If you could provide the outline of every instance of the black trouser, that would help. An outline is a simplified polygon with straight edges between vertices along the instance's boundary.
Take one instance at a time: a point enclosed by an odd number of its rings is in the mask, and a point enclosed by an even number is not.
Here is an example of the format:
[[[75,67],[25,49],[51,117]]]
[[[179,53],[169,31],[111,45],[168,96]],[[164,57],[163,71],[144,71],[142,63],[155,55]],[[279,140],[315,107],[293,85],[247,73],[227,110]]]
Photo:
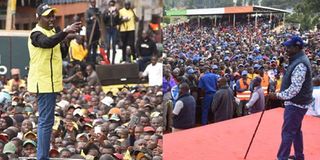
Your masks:
[[[97,51],[98,43],[99,45],[100,32],[98,28],[95,28],[94,33],[93,33],[91,42],[89,42],[90,37],[92,33],[91,34],[92,30],[93,29],[88,27],[86,32],[87,40],[87,44],[89,45],[88,48],[88,54],[86,58],[87,62],[93,65],[97,64],[96,63]]]
[[[142,72],[143,72],[148,64],[151,60],[151,57],[153,56],[143,56],[145,57],[141,57],[143,58],[138,60],[139,67],[139,71]]]
[[[88,50],[88,54],[86,58],[87,62],[93,65],[97,64],[96,63],[96,57],[98,56],[97,54],[98,40],[93,42],[92,42],[90,46],[87,48],[89,48]]]
[[[117,36],[118,36],[117,33],[118,32],[116,28],[114,27],[107,27],[106,30],[106,37],[105,46],[107,50],[107,55],[110,62],[110,63],[114,64],[116,54],[116,50]],[[112,48],[113,52],[112,57],[112,61],[110,58],[110,47],[111,49],[110,43],[112,44]]]
[[[237,110],[237,116],[239,117],[244,116],[248,114],[248,109],[246,109],[246,105],[248,102],[248,100],[241,100],[239,106]]]
[[[135,31],[133,30],[134,31],[129,31],[121,32],[122,48],[122,57],[123,61],[126,61],[127,59],[127,55],[128,57],[129,59],[131,54],[133,57],[133,61],[134,60],[136,59],[135,50],[134,44],[135,42]],[[130,46],[131,50],[131,53],[130,52],[128,56],[126,53],[126,50],[127,46]]]

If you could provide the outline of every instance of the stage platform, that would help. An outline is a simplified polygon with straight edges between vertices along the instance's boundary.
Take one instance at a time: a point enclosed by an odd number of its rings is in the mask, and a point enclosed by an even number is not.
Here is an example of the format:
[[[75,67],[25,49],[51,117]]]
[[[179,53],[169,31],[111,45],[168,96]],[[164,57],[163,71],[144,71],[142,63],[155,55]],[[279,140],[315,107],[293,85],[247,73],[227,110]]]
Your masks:
[[[164,160],[242,160],[244,156],[253,134],[261,113],[255,114],[230,120],[195,128],[184,131],[164,135]],[[277,152],[281,139],[281,128],[283,120],[283,109],[281,108],[266,111],[263,117],[250,151],[247,157],[247,160],[275,160]],[[304,119],[302,128],[304,136],[304,151],[306,160],[320,160],[320,118],[305,116]],[[293,154],[293,149],[291,151]]]

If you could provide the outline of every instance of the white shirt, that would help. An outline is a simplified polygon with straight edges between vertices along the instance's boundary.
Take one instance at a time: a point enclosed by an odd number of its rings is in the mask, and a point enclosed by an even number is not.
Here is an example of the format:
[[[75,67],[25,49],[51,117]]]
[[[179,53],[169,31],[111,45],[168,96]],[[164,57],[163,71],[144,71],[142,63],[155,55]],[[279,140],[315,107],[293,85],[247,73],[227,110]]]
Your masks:
[[[175,106],[173,110],[173,114],[178,115],[179,115],[179,114],[181,110],[184,106],[182,101],[180,100],[178,100],[175,105]]]
[[[253,106],[257,101],[259,98],[259,94],[256,92],[254,92],[251,97],[249,101],[248,102],[247,104],[246,102],[246,107],[249,108]]]
[[[315,116],[320,116],[320,86],[314,86],[313,89],[313,95],[314,101],[313,105],[309,108],[308,109],[307,113],[305,114]]]
[[[162,63],[157,63],[154,65],[150,64],[148,65],[143,73],[143,77],[148,76],[149,84],[149,86],[162,86],[163,69],[163,67]]]

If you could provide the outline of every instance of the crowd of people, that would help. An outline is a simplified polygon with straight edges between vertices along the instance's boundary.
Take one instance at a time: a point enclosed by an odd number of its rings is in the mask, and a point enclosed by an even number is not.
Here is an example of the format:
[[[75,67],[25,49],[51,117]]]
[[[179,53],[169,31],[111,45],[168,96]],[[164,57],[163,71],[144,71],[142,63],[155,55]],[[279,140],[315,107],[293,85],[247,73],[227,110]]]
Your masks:
[[[154,14],[148,23],[148,27],[144,27],[145,20],[144,19],[144,15],[138,18],[136,14],[136,10],[132,5],[130,1],[124,1],[123,4],[118,1],[113,0],[105,1],[104,5],[99,8],[96,7],[96,0],[90,0],[88,9],[85,13],[84,22],[85,20],[84,26],[78,35],[73,42],[71,47],[73,52],[70,53],[72,60],[85,61],[92,64],[96,64],[101,62],[106,63],[115,64],[115,57],[122,57],[119,63],[138,63],[140,72],[144,70],[149,62],[150,64],[151,57],[155,55],[159,57],[156,43],[162,43],[158,40],[161,36],[160,27],[160,15]],[[82,20],[77,16],[73,18],[75,22]],[[122,55],[117,54],[118,47],[121,51]],[[123,5],[123,8],[119,7]],[[100,52],[100,55],[96,52]]]
[[[164,29],[164,50],[163,63],[164,67],[163,84],[164,101],[167,110],[165,113],[167,118],[174,117],[166,122],[166,131],[173,131],[195,127],[198,123],[203,125],[259,112],[265,109],[269,109],[283,106],[282,101],[268,98],[270,94],[280,91],[281,81],[289,63],[289,59],[287,55],[283,42],[295,36],[301,37],[303,41],[305,54],[307,55],[312,65],[312,74],[314,89],[315,105],[309,109],[307,114],[319,116],[319,95],[317,91],[319,86],[320,56],[319,42],[320,36],[319,31],[301,31],[293,27],[280,29],[274,23],[270,23],[269,17],[258,17],[257,26],[255,28],[255,22],[251,18],[248,22],[247,19],[237,21],[234,28],[230,21],[222,19],[218,21],[217,26],[212,26],[212,21],[198,23],[198,21],[191,20],[177,24],[171,24]],[[192,96],[196,103],[185,103],[185,94]],[[191,90],[187,93],[182,93],[186,85]],[[280,25],[278,16],[278,24]]]
[[[95,0],[89,0],[90,6],[85,15],[85,23],[79,23],[79,17],[74,17],[74,23],[56,32],[55,39],[48,38],[52,33],[55,10],[46,4],[41,4],[37,9],[38,24],[31,33],[29,46],[30,58],[29,74],[22,76],[18,68],[11,68],[11,74],[5,75],[0,75],[0,156],[0,160],[16,159],[21,156],[30,159],[43,158],[47,155],[52,158],[61,158],[115,160],[128,160],[135,159],[162,160],[162,137],[164,120],[162,116],[163,112],[162,98],[163,96],[161,88],[162,66],[153,37],[160,29],[156,22],[150,23],[149,28],[143,31],[137,42],[134,38],[137,18],[132,8],[130,1],[125,1],[124,8],[119,9],[116,1],[112,0],[108,1],[107,8],[103,10],[96,8]],[[120,43],[123,48],[123,62],[128,61],[128,55],[124,54],[129,52],[139,58],[140,79],[149,78],[149,85],[139,84],[132,86],[125,86],[111,91],[104,91],[94,67],[102,61],[110,61],[113,65],[116,52],[115,45]],[[51,56],[43,53],[49,51],[41,48],[52,48],[53,57],[39,57],[38,61],[33,58],[39,56]],[[48,119],[52,119],[51,112],[42,107],[54,109],[54,124],[49,123]],[[100,52],[101,61],[99,57],[97,45],[105,47]],[[105,27],[105,36],[101,36],[101,26]],[[50,140],[47,154],[46,151],[46,140]],[[107,60],[103,54],[104,49],[108,53]],[[59,72],[60,63],[62,67],[62,79]],[[113,59],[109,59],[109,52],[113,52]],[[55,108],[50,106],[53,99]],[[101,43],[105,39],[106,45]]]
[[[153,86],[149,87],[139,85],[132,87],[125,86],[116,93],[110,92],[103,92],[102,87],[97,80],[96,74],[89,64],[86,69],[87,73],[83,73],[85,78],[80,78],[77,80],[67,81],[67,73],[78,75],[82,74],[78,65],[72,66],[67,65],[64,69],[66,70],[64,88],[58,97],[55,109],[55,118],[51,140],[50,157],[55,158],[78,158],[111,160],[124,159],[161,159],[162,151],[162,134],[163,130],[162,105],[162,92],[160,87]],[[26,80],[20,77],[19,70],[15,68],[12,71],[12,79],[7,79],[3,74],[1,77],[1,84],[3,84],[0,94],[1,106],[0,150],[1,154],[0,158],[4,160],[22,157],[36,157],[37,135],[37,119],[39,114],[35,95],[30,93],[26,89]]]

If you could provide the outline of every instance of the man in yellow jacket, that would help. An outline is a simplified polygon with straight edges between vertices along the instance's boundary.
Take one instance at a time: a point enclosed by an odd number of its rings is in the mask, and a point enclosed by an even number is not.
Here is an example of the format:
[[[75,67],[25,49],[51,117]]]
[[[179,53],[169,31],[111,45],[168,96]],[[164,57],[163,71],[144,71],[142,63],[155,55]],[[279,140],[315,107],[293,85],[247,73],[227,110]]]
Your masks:
[[[29,70],[27,88],[29,92],[37,94],[39,118],[38,118],[37,157],[38,160],[48,160],[49,158],[50,140],[52,129],[54,122],[54,112],[56,100],[56,95],[63,89],[62,80],[62,57],[67,55],[68,48],[64,42],[64,40],[69,33],[73,33],[81,29],[80,22],[77,22],[69,26],[62,31],[58,31],[54,26],[55,16],[56,9],[46,4],[42,4],[37,7],[36,14],[38,22],[35,28],[32,30],[28,40],[28,46],[30,58]]]

